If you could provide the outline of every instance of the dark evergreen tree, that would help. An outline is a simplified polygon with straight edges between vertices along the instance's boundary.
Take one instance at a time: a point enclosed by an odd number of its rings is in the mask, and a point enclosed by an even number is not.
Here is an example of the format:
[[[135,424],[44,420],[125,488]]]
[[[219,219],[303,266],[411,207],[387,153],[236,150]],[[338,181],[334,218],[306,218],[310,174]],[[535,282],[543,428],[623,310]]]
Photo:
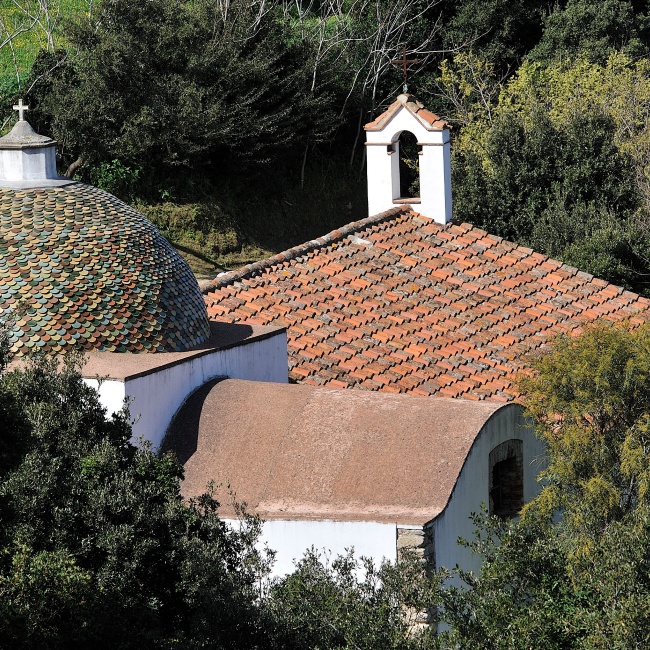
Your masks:
[[[444,4],[444,28],[442,32],[442,45],[446,50],[470,49],[483,59],[490,61],[501,74],[514,70],[528,52],[538,43],[542,36],[544,14],[552,5],[546,0],[457,0]]]
[[[78,54],[70,56],[45,54],[36,63],[32,74],[35,84],[29,98],[33,105],[32,118],[42,130],[53,134],[63,145],[63,154],[68,164],[80,156],[89,165],[118,159],[123,165],[166,173],[179,166],[197,170],[212,166],[216,173],[228,169],[235,161],[241,170],[247,165],[274,162],[294,152],[301,152],[300,144],[330,133],[337,121],[326,96],[312,92],[305,61],[308,57],[301,42],[293,40],[272,10],[258,14],[259,7],[241,0],[226,3],[222,9],[209,1],[155,0],[146,3],[118,0],[102,2],[94,25],[78,23],[71,26],[68,38]]]
[[[257,525],[253,520],[239,532],[233,532],[217,516],[218,505],[208,494],[187,504],[181,499],[179,485],[182,469],[172,456],[158,457],[149,449],[130,444],[131,428],[124,413],[107,420],[94,390],[86,386],[70,361],[60,373],[50,361],[38,361],[25,370],[6,373],[0,378],[0,519],[0,647],[9,648],[164,648],[179,645],[185,648],[254,648],[259,643],[254,600],[257,596],[254,542]]]
[[[604,63],[612,50],[622,51],[633,57],[644,56],[649,52],[650,40],[649,24],[644,3],[627,0],[604,0],[600,2],[593,2],[589,0],[568,0],[566,6],[558,5],[546,16],[544,23],[544,32],[539,44],[530,51],[530,59],[546,63],[559,59],[573,58],[585,54],[593,62]]]

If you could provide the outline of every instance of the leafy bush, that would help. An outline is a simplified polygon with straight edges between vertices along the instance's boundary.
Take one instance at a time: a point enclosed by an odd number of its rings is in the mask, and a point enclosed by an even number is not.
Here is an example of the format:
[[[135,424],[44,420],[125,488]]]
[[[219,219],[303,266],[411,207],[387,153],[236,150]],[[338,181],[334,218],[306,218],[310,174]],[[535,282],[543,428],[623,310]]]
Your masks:
[[[142,168],[136,165],[131,166],[123,164],[120,160],[115,159],[109,162],[102,162],[91,170],[90,175],[90,182],[94,185],[106,191],[119,196],[126,200],[133,197],[139,193],[138,186],[141,180],[141,176]]]
[[[259,556],[253,547],[259,523],[247,517],[241,531],[234,531],[218,518],[218,504],[208,493],[186,504],[180,495],[181,466],[170,456],[157,457],[148,446],[135,447],[129,440],[132,432],[125,411],[107,419],[94,390],[84,384],[73,361],[68,360],[59,374],[53,361],[41,360],[24,369],[5,373],[0,379],[0,407],[3,424],[0,439],[0,624],[3,646],[15,648],[130,648],[169,647],[177,643],[185,647],[254,647]]]
[[[547,445],[549,462],[542,476],[542,492],[524,508],[519,521],[507,523],[483,516],[477,518],[478,537],[469,545],[485,559],[479,576],[457,571],[464,587],[441,590],[441,617],[452,627],[439,638],[443,647],[474,647],[502,649],[611,648],[618,650],[647,647],[650,640],[650,585],[647,568],[650,561],[650,436],[650,326],[644,325],[635,330],[603,325],[587,329],[579,336],[558,338],[551,351],[534,362],[534,373],[522,380],[523,401]]]
[[[377,568],[371,561],[360,562],[354,559],[351,553],[330,560],[321,556],[312,549],[297,565],[294,573],[274,584],[264,603],[265,614],[271,622],[270,649],[311,650],[315,648],[369,650],[424,650],[435,647],[435,627],[420,624],[427,616],[435,597],[437,581],[427,579],[420,561],[408,556],[396,565],[386,563]]]

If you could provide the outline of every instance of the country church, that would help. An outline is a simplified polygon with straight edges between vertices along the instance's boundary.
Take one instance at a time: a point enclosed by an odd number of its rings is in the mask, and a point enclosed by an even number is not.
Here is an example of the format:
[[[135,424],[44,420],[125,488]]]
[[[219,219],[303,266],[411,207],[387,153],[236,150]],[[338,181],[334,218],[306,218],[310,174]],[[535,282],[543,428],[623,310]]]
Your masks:
[[[239,500],[265,520],[263,538],[278,553],[274,573],[283,574],[312,546],[337,554],[353,546],[357,555],[395,560],[400,548],[413,548],[436,566],[475,568],[477,560],[455,542],[472,534],[471,513],[485,507],[503,517],[513,516],[537,491],[536,475],[544,462],[544,450],[516,402],[515,377],[550,338],[600,320],[644,322],[650,318],[650,301],[571,267],[452,219],[449,126],[405,93],[366,128],[369,215],[308,243],[218,277],[200,288],[185,262],[143,216],[105,191],[56,175],[55,141],[32,131],[19,102],[19,121],[0,141],[0,318],[13,324],[12,347],[17,359],[35,353],[62,354],[76,347],[85,351],[84,378],[97,389],[109,413],[129,402],[135,437],[145,437],[163,451],[174,451],[185,467],[184,495],[200,494],[211,480],[231,487]],[[420,197],[400,197],[399,146],[403,131],[416,137],[419,155]],[[221,491],[224,517],[235,517],[224,487]]]

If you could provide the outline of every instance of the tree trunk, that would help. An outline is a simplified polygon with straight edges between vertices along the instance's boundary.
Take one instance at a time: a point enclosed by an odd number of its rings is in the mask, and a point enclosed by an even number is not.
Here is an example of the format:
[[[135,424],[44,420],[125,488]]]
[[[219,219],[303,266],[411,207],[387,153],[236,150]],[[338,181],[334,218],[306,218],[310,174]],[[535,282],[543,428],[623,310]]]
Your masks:
[[[83,158],[79,157],[72,163],[70,165],[64,173],[64,177],[71,178],[74,173],[83,163]]]

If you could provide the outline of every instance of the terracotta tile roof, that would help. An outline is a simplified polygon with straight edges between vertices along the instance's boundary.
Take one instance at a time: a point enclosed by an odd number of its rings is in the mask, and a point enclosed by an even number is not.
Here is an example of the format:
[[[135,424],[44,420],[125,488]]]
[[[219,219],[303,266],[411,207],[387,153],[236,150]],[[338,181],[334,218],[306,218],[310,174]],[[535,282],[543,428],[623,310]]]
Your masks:
[[[402,94],[389,106],[387,110],[380,115],[371,122],[363,126],[366,131],[380,131],[402,107],[406,108],[409,112],[413,114],[424,127],[428,130],[434,130],[438,131],[446,128],[451,129],[451,125],[437,115],[427,110],[422,103],[418,101],[411,94]]]
[[[11,309],[18,315],[13,347],[17,355],[43,350],[56,353],[70,347],[124,352],[155,351],[182,351],[206,341],[211,333],[206,310],[195,279],[187,265],[150,222],[137,212],[107,192],[79,183],[40,189],[0,189],[0,317]]]
[[[578,330],[585,324],[600,320],[617,321],[628,319],[635,325],[650,319],[650,301],[521,246],[512,243],[467,224],[441,226],[406,209],[400,208],[350,224],[314,241],[217,278],[203,289],[210,317],[231,322],[247,321],[288,327],[290,379],[302,383],[437,396],[508,401],[516,397],[513,379],[527,364],[527,356],[556,334]]]

